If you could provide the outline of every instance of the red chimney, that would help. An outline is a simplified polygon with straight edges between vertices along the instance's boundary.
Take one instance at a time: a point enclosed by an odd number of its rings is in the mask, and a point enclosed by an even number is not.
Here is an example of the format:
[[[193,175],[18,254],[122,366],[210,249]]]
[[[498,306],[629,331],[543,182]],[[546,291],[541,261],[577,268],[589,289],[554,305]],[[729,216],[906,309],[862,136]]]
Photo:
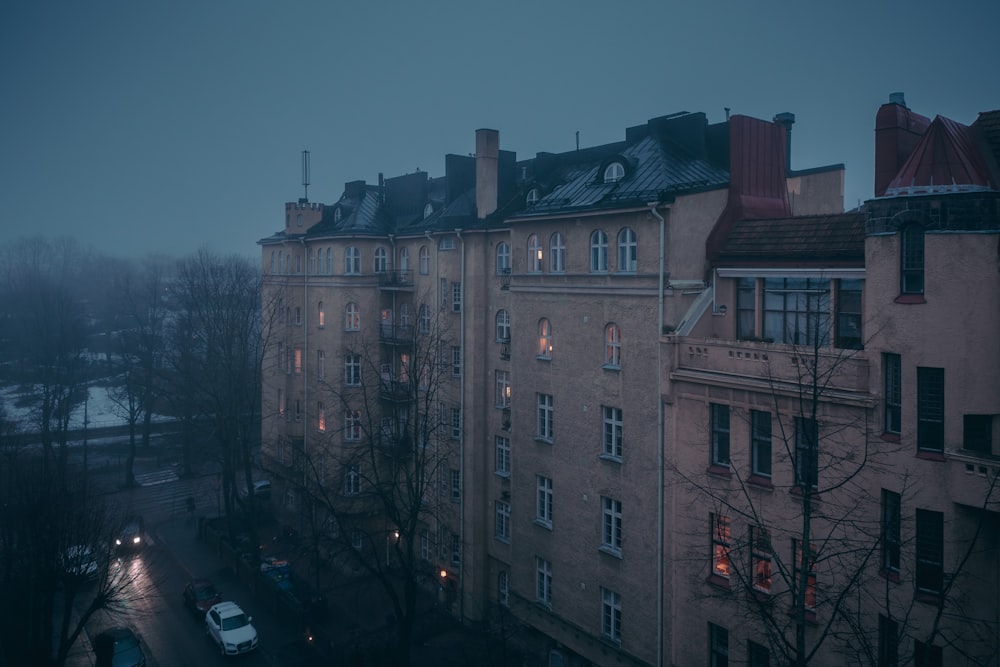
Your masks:
[[[875,175],[874,192],[876,197],[882,196],[918,143],[930,124],[929,119],[913,112],[906,107],[903,93],[891,93],[889,102],[881,106],[876,115],[875,142]]]

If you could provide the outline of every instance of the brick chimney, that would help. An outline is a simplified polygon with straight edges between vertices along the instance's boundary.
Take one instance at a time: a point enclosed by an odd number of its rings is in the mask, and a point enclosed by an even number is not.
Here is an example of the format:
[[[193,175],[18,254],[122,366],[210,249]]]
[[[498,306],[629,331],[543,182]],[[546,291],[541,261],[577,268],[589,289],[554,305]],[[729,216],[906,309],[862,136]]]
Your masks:
[[[913,112],[906,106],[903,93],[898,92],[890,94],[890,101],[879,108],[876,117],[875,140],[875,172],[874,193],[876,197],[883,196],[888,186],[893,180],[920,140],[930,124],[930,119]]]
[[[498,170],[499,146],[498,131],[489,129],[477,129],[476,134],[476,201],[477,217],[481,220],[497,210],[498,203]]]

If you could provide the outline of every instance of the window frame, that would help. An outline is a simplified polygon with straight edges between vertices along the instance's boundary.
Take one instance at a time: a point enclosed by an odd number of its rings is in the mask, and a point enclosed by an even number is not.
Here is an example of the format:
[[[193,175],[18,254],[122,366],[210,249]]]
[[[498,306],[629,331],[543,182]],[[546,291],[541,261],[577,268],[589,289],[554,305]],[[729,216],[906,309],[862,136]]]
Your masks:
[[[602,177],[604,184],[611,184],[616,183],[624,179],[625,175],[625,167],[621,162],[616,160],[606,165],[603,171]]]
[[[361,411],[356,409],[346,408],[344,415],[344,442],[361,442]]]
[[[710,465],[715,468],[723,468],[729,471],[731,464],[731,455],[730,406],[726,404],[710,403],[710,431],[711,435],[710,448]]]
[[[536,474],[536,510],[535,523],[551,530],[553,523],[553,482],[552,478]]]
[[[348,246],[345,250],[344,256],[345,268],[344,275],[361,275],[361,256],[360,249],[355,246]]]
[[[500,343],[506,343],[510,342],[511,323],[510,314],[506,309],[499,309],[495,316],[495,332],[496,338],[495,342]]]
[[[709,663],[710,667],[727,667],[729,663],[728,629],[722,626],[709,622]]]
[[[511,507],[510,503],[502,500],[495,500],[495,531],[494,538],[499,541],[506,543],[510,543],[510,517]]]
[[[711,547],[710,576],[728,583],[732,569],[731,553],[732,537],[731,518],[713,511],[710,515],[710,541]]]
[[[893,353],[883,353],[883,388],[884,392],[883,421],[883,433],[897,437],[901,436],[902,396],[902,368],[901,355]]]
[[[818,582],[816,572],[816,550],[814,545],[810,545],[807,561],[807,582],[803,597],[803,606],[809,612],[814,612],[817,604],[818,594]],[[802,549],[802,541],[792,537],[793,560],[792,577],[792,590],[796,591],[799,585],[800,577],[803,570],[803,560],[805,556]]]
[[[900,569],[901,549],[901,494],[882,488],[881,493],[880,521],[881,565],[881,570],[884,574],[898,578]]]
[[[538,334],[537,343],[538,345],[536,357],[542,359],[550,360],[552,356],[552,328],[550,320],[544,317],[539,319],[538,324]]]
[[[773,580],[772,560],[773,554],[773,545],[769,531],[762,526],[752,525],[748,527],[751,556],[751,575],[752,587],[755,592],[765,595],[771,595]]]
[[[557,231],[550,236],[549,249],[549,272],[557,274],[565,272],[565,250],[566,252],[565,238],[561,232]]]
[[[511,403],[511,394],[510,371],[502,369],[495,369],[495,400],[494,407],[499,408],[509,408]]]
[[[944,453],[945,413],[945,372],[944,368],[922,367],[917,367],[917,443],[918,451],[940,455]]]
[[[622,536],[623,520],[622,510],[623,506],[622,501],[602,495],[602,536],[601,551],[620,557],[622,553]]]
[[[509,477],[511,469],[511,446],[510,439],[504,436],[497,435],[494,439],[495,455],[495,466],[494,473],[502,477]]]
[[[420,275],[429,275],[430,271],[430,251],[426,245],[420,247],[418,254],[418,271]]]
[[[621,327],[612,321],[605,326],[605,362],[603,366],[610,369],[621,369],[621,354],[622,350],[621,335]]]
[[[542,272],[544,257],[543,250],[540,238],[537,233],[533,233],[528,236],[526,241],[527,255],[527,273],[537,274]]]
[[[362,480],[359,467],[351,464],[345,472],[344,483],[344,496],[351,497],[356,497],[361,495],[362,491]]]
[[[508,275],[511,271],[511,251],[510,244],[506,242],[499,242],[496,247],[496,275]]]
[[[770,480],[773,472],[772,459],[773,434],[772,429],[772,416],[769,411],[751,410],[750,436],[751,440],[751,475],[759,478]]]
[[[345,307],[345,331],[352,332],[356,332],[361,330],[361,317],[359,305],[355,302],[349,302]]]
[[[622,603],[620,594],[602,586],[601,588],[602,610],[602,638],[607,641],[617,645],[621,644]]]
[[[362,355],[348,352],[344,355],[344,385],[351,387],[358,387],[362,386]]]
[[[536,438],[549,443],[553,442],[554,418],[554,398],[552,394],[536,393],[537,415],[537,427]]]
[[[604,457],[620,462],[623,456],[623,409],[618,407],[604,405],[602,409],[603,429],[603,448],[602,453]]]
[[[552,563],[546,559],[536,556],[536,582],[535,591],[536,603],[551,609],[552,603]]]
[[[590,236],[590,272],[597,274],[604,274],[608,272],[608,238],[606,233],[601,229],[595,229]]]
[[[619,273],[637,273],[637,234],[631,227],[623,227],[618,234],[618,265],[617,269]]]
[[[388,254],[386,248],[378,245],[375,250],[373,256],[373,270],[375,274],[386,273],[388,270]]]
[[[800,489],[805,489],[807,485],[812,490],[818,490],[819,456],[819,430],[818,421],[810,417],[794,416],[795,438],[795,459],[794,463],[795,485]]]
[[[925,237],[925,228],[917,222],[910,222],[900,227],[900,283],[899,287],[901,295],[918,296],[923,297],[925,290],[925,264],[926,260]]]
[[[914,582],[917,595],[938,599],[944,592],[944,513],[917,507],[916,512],[916,532],[914,544]]]

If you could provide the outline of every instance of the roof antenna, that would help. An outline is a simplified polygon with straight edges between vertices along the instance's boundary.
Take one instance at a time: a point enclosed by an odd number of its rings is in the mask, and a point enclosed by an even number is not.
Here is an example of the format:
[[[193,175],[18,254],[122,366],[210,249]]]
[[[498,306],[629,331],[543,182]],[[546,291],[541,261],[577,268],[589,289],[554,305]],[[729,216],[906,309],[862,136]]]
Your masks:
[[[308,202],[308,187],[310,184],[310,151],[306,150],[302,150],[302,183],[304,187],[304,196],[303,201],[304,203]]]

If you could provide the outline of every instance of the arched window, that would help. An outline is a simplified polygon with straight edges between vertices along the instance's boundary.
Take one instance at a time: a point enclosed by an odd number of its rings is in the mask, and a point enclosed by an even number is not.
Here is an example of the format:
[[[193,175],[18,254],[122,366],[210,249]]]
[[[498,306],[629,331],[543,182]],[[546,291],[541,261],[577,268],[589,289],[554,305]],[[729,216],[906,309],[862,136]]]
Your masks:
[[[323,302],[319,300],[317,308],[318,326],[322,329],[325,325],[325,314]]]
[[[608,268],[608,238],[606,233],[599,229],[593,232],[591,236],[591,260],[590,264],[591,272],[600,273],[607,272]]]
[[[612,162],[605,168],[603,176],[604,183],[614,183],[624,178],[625,173],[624,166],[619,162]]]
[[[555,232],[550,238],[550,265],[549,270],[553,273],[561,273],[565,271],[565,243],[563,235],[559,232]]]
[[[620,327],[614,323],[609,323],[605,329],[605,366],[620,367],[621,357],[621,334]]]
[[[902,294],[919,295],[924,294],[924,263],[925,259],[924,242],[924,230],[922,226],[910,223],[904,226],[901,231],[901,284],[900,288]]]
[[[510,342],[511,326],[509,311],[502,309],[497,312],[495,319],[496,325],[496,342]]]
[[[426,304],[421,304],[419,308],[418,317],[419,332],[426,335],[430,333],[430,310]]]
[[[528,272],[535,273],[541,272],[542,268],[543,252],[540,240],[537,234],[531,234],[528,238],[527,242],[528,262],[527,260]]]
[[[356,247],[351,246],[346,248],[345,253],[345,274],[352,275],[360,274],[361,270],[361,261],[360,250]]]
[[[407,247],[402,247],[399,251],[399,271],[409,271],[409,252]]]
[[[505,275],[511,272],[511,254],[510,245],[505,242],[497,243],[496,252],[496,269],[497,275]]]
[[[360,321],[360,310],[358,304],[351,302],[353,303],[348,303],[345,309],[345,330],[350,331],[360,331],[361,326]]]
[[[326,275],[333,275],[333,253],[332,248],[328,247],[326,251]]]
[[[383,247],[377,247],[374,254],[374,273],[385,273],[388,267],[387,256],[387,250]]]
[[[432,203],[428,202],[425,206],[423,212],[423,218],[425,219],[429,217],[433,214],[434,210]]]
[[[342,214],[341,210],[339,207],[334,209],[334,213],[333,215],[335,224],[341,220]]]
[[[637,244],[636,233],[630,228],[625,227],[618,233],[618,272],[635,272],[637,269]]]
[[[430,256],[428,246],[422,246],[419,250],[419,273],[422,275],[428,275],[429,273]]]
[[[550,321],[546,318],[541,318],[538,323],[538,349],[537,356],[550,359],[553,348],[552,341],[552,331]]]
[[[540,194],[538,188],[531,188],[528,192],[525,199],[526,205],[529,208],[535,205],[540,198]]]

